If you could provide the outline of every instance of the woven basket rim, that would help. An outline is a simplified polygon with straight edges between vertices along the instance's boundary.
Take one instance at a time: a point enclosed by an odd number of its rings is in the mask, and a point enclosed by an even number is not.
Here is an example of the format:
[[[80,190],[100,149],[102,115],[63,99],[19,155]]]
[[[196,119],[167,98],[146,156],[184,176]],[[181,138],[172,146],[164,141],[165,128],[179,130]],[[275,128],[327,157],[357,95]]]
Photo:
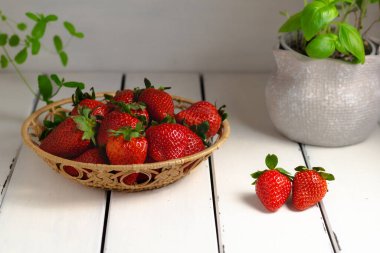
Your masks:
[[[98,164],[77,162],[75,161],[59,157],[46,152],[33,142],[29,133],[29,128],[34,121],[38,119],[40,115],[57,106],[67,104],[72,102],[71,98],[65,98],[52,103],[37,110],[28,117],[24,122],[21,129],[22,138],[25,144],[31,148],[36,154],[43,158],[53,160],[58,163],[64,164],[68,166],[79,167],[85,167],[94,170],[104,170],[108,171],[117,170],[121,170],[125,171],[130,170],[151,169],[160,168],[164,166],[175,166],[204,157],[220,147],[226,140],[229,136],[230,132],[230,126],[228,120],[224,120],[222,124],[221,132],[218,139],[209,147],[198,153],[189,156],[160,162],[126,165],[120,165]],[[178,102],[193,104],[194,101],[178,96],[172,95],[172,99]],[[101,97],[105,94],[114,95],[116,92],[96,92],[96,98]]]

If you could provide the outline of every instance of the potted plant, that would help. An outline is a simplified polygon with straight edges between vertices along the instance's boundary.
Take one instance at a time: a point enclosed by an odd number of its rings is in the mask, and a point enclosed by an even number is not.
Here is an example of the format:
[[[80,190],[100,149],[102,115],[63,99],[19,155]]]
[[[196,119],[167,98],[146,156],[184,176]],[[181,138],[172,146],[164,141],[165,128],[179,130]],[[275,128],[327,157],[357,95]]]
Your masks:
[[[380,5],[380,0],[315,0],[305,3],[304,8],[299,12],[291,16],[287,20],[280,28],[280,46],[273,51],[277,65],[277,70],[270,78],[266,88],[266,99],[268,112],[276,128],[287,137],[298,142],[312,145],[337,147],[354,144],[365,140],[376,126],[380,112],[380,79],[378,73],[380,69],[380,57],[375,54],[377,50],[372,42],[366,38],[366,34],[370,28],[380,21],[380,16],[364,30],[363,21],[370,6]]]

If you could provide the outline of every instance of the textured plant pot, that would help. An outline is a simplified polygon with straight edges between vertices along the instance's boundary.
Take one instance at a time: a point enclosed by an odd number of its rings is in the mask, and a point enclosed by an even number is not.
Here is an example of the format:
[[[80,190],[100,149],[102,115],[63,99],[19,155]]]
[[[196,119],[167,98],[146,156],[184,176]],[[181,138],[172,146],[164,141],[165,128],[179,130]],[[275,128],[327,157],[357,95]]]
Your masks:
[[[274,126],[283,134],[290,139],[305,144],[330,147],[336,147],[350,145],[363,141],[370,135],[377,125],[380,109],[380,78],[378,73],[380,69],[380,57],[376,55],[367,55],[365,64],[351,64],[332,59],[316,60],[290,50],[275,49],[274,54],[277,65],[277,70],[270,78],[266,88],[266,99],[267,109]]]

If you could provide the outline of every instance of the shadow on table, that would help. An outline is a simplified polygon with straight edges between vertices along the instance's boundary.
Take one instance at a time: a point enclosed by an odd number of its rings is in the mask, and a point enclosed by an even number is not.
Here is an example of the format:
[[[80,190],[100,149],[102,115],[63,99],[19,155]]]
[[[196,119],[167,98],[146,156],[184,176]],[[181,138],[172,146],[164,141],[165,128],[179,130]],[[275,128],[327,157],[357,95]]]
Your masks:
[[[263,213],[270,213],[263,205],[258,198],[257,195],[250,192],[249,193],[245,193],[241,194],[241,198],[243,202],[254,209]]]

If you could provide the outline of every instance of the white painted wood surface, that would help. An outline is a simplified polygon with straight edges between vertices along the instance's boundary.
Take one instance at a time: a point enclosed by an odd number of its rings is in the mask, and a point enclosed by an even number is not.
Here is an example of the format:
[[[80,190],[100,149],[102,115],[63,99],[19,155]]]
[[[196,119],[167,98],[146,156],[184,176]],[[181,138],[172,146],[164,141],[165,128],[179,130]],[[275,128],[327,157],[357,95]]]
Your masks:
[[[192,173],[179,181],[163,188],[152,191],[131,194],[120,192],[112,192],[105,249],[106,253],[129,252],[160,252],[164,253],[171,252],[214,252],[218,252],[216,236],[208,162],[206,160]],[[128,74],[126,88],[138,86],[143,86],[143,78],[146,77],[151,80],[153,84],[159,84],[163,86],[173,86],[169,93],[200,101],[201,97],[199,80],[197,74]]]
[[[328,235],[325,230],[319,207],[314,207],[302,212],[294,211],[289,202],[275,213],[268,213],[257,198],[250,174],[256,170],[265,168],[265,156],[269,153],[277,154],[279,158],[279,165],[290,172],[298,165],[304,165],[304,161],[298,145],[282,137],[273,127],[266,112],[264,98],[264,88],[267,81],[268,75],[252,74],[205,74],[206,100],[216,101],[218,105],[226,104],[231,126],[231,135],[224,147],[214,153],[214,169],[218,199],[222,242],[225,252],[297,252],[301,253],[308,252],[333,252]]]
[[[0,211],[0,252],[10,252],[14,253],[23,252],[37,253],[44,252],[100,252],[105,206],[105,191],[85,187],[58,174],[51,169],[28,148],[24,145],[20,154]],[[95,74],[65,74],[66,79],[89,82],[99,90],[107,90],[120,89],[121,73],[108,74],[97,73]],[[27,101],[27,96],[16,98],[20,101]],[[67,96],[68,92],[63,92],[60,96]]]
[[[28,90],[19,77],[14,74],[6,74],[2,73],[0,79],[0,126],[0,206],[7,186],[7,179],[11,172],[11,168],[12,160],[17,157],[17,153],[22,141],[20,133],[22,123],[32,110],[34,98],[33,94]],[[27,78],[31,77],[29,74]]]
[[[379,154],[380,146],[380,127],[365,141],[359,144],[353,146],[338,148],[326,148],[310,146],[305,146],[310,160],[311,166],[320,166],[324,168],[335,176],[336,180],[329,183],[329,191],[324,201],[325,208],[332,227],[337,237],[342,252],[375,252],[379,251],[378,239],[380,223],[379,212],[380,214],[380,158]]]

